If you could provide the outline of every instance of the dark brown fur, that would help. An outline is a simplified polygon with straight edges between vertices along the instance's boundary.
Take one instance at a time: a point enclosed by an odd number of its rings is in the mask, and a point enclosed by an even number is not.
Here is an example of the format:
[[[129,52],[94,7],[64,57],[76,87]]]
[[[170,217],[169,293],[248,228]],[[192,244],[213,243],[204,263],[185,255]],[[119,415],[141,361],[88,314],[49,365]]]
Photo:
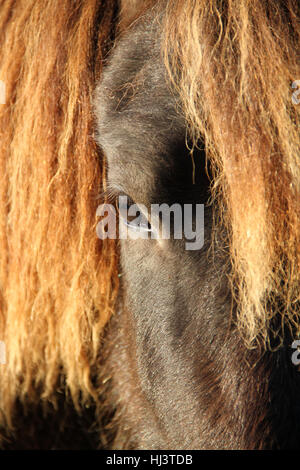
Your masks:
[[[110,333],[111,349],[107,365],[111,379],[112,402],[118,404],[119,415],[116,421],[119,432],[112,448],[155,449],[248,449],[298,447],[300,435],[298,421],[300,415],[296,397],[300,391],[300,377],[291,361],[288,334],[284,347],[273,353],[246,349],[234,324],[234,319],[231,315],[232,298],[227,276],[229,261],[224,249],[224,237],[217,231],[214,254],[209,249],[212,237],[212,208],[208,205],[209,181],[205,171],[205,155],[200,151],[196,156],[198,181],[192,185],[192,165],[185,145],[186,129],[184,120],[176,106],[177,100],[167,81],[160,48],[160,18],[153,20],[151,16],[132,29],[117,45],[97,92],[95,102],[98,125],[98,141],[108,159],[108,183],[113,193],[127,193],[136,203],[144,203],[148,208],[151,203],[206,202],[205,234],[207,242],[200,252],[187,252],[180,241],[170,240],[161,248],[155,240],[121,241],[121,267],[124,292],[119,314],[114,317]]]

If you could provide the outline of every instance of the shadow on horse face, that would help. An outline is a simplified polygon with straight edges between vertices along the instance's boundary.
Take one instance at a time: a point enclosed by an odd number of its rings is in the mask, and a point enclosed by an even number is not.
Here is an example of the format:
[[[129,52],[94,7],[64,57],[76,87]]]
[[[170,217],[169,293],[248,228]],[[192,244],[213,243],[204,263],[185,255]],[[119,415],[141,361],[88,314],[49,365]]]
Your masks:
[[[158,24],[148,20],[137,25],[119,41],[98,87],[95,102],[99,144],[105,152],[108,163],[108,184],[115,194],[125,194],[134,202],[150,208],[151,204],[205,204],[205,243],[201,250],[189,251],[181,240],[121,240],[122,295],[119,312],[112,321],[108,366],[112,371],[112,386],[121,408],[119,427],[130,431],[128,435],[129,448],[246,448],[277,447],[279,442],[287,447],[297,445],[299,430],[287,439],[277,422],[280,415],[284,424],[293,427],[289,414],[297,415],[295,393],[299,383],[289,359],[287,349],[271,354],[245,348],[234,326],[234,306],[228,281],[229,259],[223,246],[224,238],[212,224],[213,208],[209,203],[209,176],[206,171],[204,150],[195,151],[193,162],[186,144],[187,129],[176,96],[167,81],[160,48],[160,30]],[[284,411],[282,403],[282,390],[289,396],[290,403]],[[286,376],[289,380],[279,393],[278,385]],[[212,231],[214,229],[215,249],[211,252]],[[113,445],[122,447],[122,438]]]

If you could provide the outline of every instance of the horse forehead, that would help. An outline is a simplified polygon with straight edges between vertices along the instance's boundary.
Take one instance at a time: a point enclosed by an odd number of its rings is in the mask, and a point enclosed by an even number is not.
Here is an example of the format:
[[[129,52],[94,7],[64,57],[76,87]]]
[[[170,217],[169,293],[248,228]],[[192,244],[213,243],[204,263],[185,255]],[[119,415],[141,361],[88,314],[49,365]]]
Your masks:
[[[157,43],[148,40],[147,47],[150,53],[139,53],[140,44],[136,44],[137,50],[135,58],[132,42],[130,37],[117,46],[109,64],[104,72],[102,81],[98,86],[95,97],[95,103],[97,130],[97,141],[104,151],[108,162],[108,176],[111,184],[123,188],[130,194],[134,191],[139,193],[146,203],[149,192],[154,192],[157,181],[161,172],[172,171],[172,167],[175,163],[172,158],[171,148],[174,141],[184,139],[185,133],[185,122],[176,107],[176,98],[169,85],[166,78],[166,72]]]

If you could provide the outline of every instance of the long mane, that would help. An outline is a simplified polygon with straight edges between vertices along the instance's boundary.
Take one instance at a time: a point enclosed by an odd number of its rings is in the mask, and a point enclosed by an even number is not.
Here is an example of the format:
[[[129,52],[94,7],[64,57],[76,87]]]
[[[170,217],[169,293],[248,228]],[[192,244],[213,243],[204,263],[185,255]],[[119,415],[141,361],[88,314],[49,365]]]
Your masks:
[[[89,374],[95,363],[101,339],[101,332],[112,312],[118,284],[115,242],[111,240],[104,245],[96,236],[96,209],[101,200],[97,198],[105,188],[105,168],[103,156],[94,143],[91,98],[114,34],[117,10],[116,2],[93,0],[88,2],[67,0],[42,2],[5,0],[1,5],[0,20],[1,43],[0,78],[6,85],[6,105],[0,105],[0,205],[0,244],[1,248],[0,269],[0,338],[6,344],[6,364],[1,366],[0,392],[2,412],[9,424],[15,399],[34,401],[37,393],[45,400],[54,395],[61,374],[65,375],[67,386],[76,404],[80,395],[83,400],[96,393]]]
[[[279,324],[285,322],[299,330],[300,270],[300,203],[299,107],[292,102],[293,89],[291,85],[300,77],[299,56],[299,1],[256,0],[252,1],[184,1],[170,0],[167,5],[165,32],[165,59],[169,74],[182,100],[182,105],[195,145],[204,141],[214,174],[212,190],[218,210],[216,224],[223,223],[229,236],[229,253],[232,261],[231,284],[237,307],[237,324],[248,346],[256,344],[258,339],[268,340],[267,333],[272,326],[271,319],[280,316]]]
[[[96,210],[105,186],[105,159],[93,141],[92,95],[114,37],[119,2],[106,0],[37,2],[33,0],[3,0],[0,14],[0,78],[6,85],[6,105],[0,105],[0,340],[6,342],[7,364],[1,367],[0,386],[0,407],[3,419],[11,426],[15,400],[55,399],[55,392],[61,375],[65,376],[66,386],[76,404],[91,397],[97,398],[97,392],[91,379],[91,372],[97,370],[97,356],[101,342],[101,333],[114,310],[118,289],[118,255],[116,242],[112,240],[100,241],[96,235]],[[214,176],[212,190],[217,208],[215,224],[224,226],[229,236],[228,252],[232,263],[231,278],[232,290],[237,306],[237,324],[248,346],[261,336],[266,341],[271,318],[278,315],[299,330],[300,207],[299,108],[292,101],[292,82],[300,78],[298,50],[299,40],[299,3],[295,0],[279,1],[275,0],[257,1],[169,0],[161,3],[167,9],[163,19],[163,52],[171,84],[179,94],[189,130],[196,145],[204,141]],[[121,24],[124,29],[136,18],[136,1],[131,1],[129,14]],[[149,7],[157,2],[146,1],[139,4]]]

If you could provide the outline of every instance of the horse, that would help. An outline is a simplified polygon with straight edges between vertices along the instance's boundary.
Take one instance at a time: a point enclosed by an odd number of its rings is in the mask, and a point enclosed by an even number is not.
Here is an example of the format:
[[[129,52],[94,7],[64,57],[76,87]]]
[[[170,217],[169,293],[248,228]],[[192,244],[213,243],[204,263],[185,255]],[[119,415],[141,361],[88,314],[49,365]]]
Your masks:
[[[213,1],[173,0],[62,2],[49,1],[43,8],[37,2],[5,0],[0,15],[2,38],[1,78],[6,86],[6,101],[0,106],[1,158],[1,192],[0,337],[6,349],[6,363],[1,365],[1,447],[8,448],[205,449],[299,449],[300,433],[298,395],[300,387],[299,369],[292,360],[292,343],[299,337],[299,215],[299,109],[292,96],[298,76],[299,6],[295,0]],[[203,244],[187,249],[186,239],[175,236],[175,217],[170,216],[171,234],[164,239],[147,209],[163,204],[181,209],[203,207]],[[122,220],[121,196],[138,209],[141,237],[96,237],[98,206],[110,204],[129,235],[136,231],[135,220]],[[190,216],[193,228],[197,227],[194,210]]]

